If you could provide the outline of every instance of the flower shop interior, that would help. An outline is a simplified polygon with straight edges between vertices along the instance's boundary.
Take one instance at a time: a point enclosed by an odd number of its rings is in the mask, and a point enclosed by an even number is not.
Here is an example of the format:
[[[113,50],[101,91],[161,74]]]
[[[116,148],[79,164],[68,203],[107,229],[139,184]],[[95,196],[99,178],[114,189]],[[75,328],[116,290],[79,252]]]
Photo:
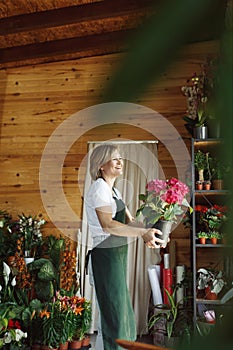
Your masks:
[[[180,180],[188,187],[187,201],[171,220],[170,241],[155,253],[138,238],[129,243],[127,281],[135,314],[138,338],[134,342],[123,339],[118,340],[118,349],[159,349],[170,348],[193,349],[205,343],[205,349],[219,349],[223,336],[226,349],[232,349],[231,333],[233,297],[233,282],[232,239],[228,233],[231,219],[230,179],[232,159],[232,80],[232,0],[161,1],[143,0],[30,0],[7,0],[0,3],[0,31],[1,131],[0,253],[0,348],[13,350],[35,348],[98,349],[95,345],[98,317],[95,292],[86,269],[86,256],[91,247],[84,205],[85,192],[91,181],[89,175],[89,154],[96,145],[111,141],[118,144],[125,158],[125,174],[117,183],[132,214],[138,219],[149,179]],[[220,188],[214,187],[214,180],[224,181]],[[205,244],[200,243],[201,238],[207,238]],[[217,238],[217,244],[212,243],[211,238]],[[219,116],[224,113],[224,123]]]

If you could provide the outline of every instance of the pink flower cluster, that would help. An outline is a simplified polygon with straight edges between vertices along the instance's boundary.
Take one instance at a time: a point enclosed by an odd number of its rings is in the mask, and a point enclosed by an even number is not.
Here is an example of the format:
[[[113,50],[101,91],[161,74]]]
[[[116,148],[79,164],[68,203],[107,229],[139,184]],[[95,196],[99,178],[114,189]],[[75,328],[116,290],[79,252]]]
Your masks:
[[[151,181],[147,184],[146,189],[149,192],[154,192],[154,196],[160,196],[160,199],[169,204],[173,204],[177,203],[181,205],[185,196],[189,191],[189,189],[187,185],[175,178],[172,178],[168,180],[160,180],[156,179]]]

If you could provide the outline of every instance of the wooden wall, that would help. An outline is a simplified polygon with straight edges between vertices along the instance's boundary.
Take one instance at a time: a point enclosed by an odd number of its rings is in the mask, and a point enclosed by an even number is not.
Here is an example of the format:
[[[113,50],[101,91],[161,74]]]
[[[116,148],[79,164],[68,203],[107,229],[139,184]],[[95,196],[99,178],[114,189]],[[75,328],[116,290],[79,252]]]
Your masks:
[[[1,130],[1,156],[0,179],[1,186],[0,199],[0,208],[9,211],[15,218],[22,213],[36,215],[41,213],[48,221],[43,231],[45,235],[52,234],[59,235],[63,233],[54,226],[47,214],[42,201],[39,180],[39,173],[40,163],[44,148],[53,132],[66,120],[73,114],[93,105],[100,103],[106,83],[110,80],[122,54],[109,54],[109,55],[45,64],[0,70]],[[185,113],[186,107],[186,102],[181,92],[180,88],[193,73],[200,71],[200,63],[209,55],[215,55],[217,48],[217,42],[212,41],[189,45],[184,48],[174,62],[162,76],[157,83],[150,86],[140,98],[132,102],[148,107],[160,113],[175,127],[186,144],[190,149],[190,136],[185,129],[182,117]],[[82,196],[77,181],[81,164],[87,152],[87,141],[117,139],[151,140],[155,138],[152,134],[143,129],[143,119],[140,126],[131,126],[119,123],[101,125],[87,131],[80,136],[68,151],[63,165],[62,184],[66,199],[76,215],[80,218],[82,209]],[[172,237],[176,241],[177,259],[176,263],[190,265],[189,231],[179,225]],[[160,164],[167,177],[176,176],[176,169],[169,153],[164,145],[160,142],[158,147]],[[49,180],[52,186],[57,186],[53,181],[56,177],[51,168]],[[77,231],[79,223],[75,222],[75,227],[71,233]]]

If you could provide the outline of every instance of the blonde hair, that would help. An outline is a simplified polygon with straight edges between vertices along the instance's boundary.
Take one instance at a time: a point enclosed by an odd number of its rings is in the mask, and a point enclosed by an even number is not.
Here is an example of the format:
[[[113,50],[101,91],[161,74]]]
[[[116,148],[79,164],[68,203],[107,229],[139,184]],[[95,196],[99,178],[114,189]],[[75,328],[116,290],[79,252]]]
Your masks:
[[[108,162],[112,158],[112,154],[116,151],[120,151],[117,145],[113,144],[102,144],[102,145],[95,147],[92,152],[90,158],[90,173],[92,180],[95,180],[102,176],[101,172],[100,167]]]

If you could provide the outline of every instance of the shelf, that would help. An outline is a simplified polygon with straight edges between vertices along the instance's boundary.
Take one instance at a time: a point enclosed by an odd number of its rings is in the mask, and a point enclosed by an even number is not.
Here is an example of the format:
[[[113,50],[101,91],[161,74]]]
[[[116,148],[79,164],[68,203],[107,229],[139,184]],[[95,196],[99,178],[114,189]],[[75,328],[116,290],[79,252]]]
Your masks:
[[[208,145],[212,143],[215,144],[222,143],[223,141],[223,139],[217,138],[210,138],[206,139],[193,139],[194,143],[194,145],[199,144],[205,145],[209,144]]]
[[[194,191],[196,195],[224,195],[229,194],[229,191],[227,190],[196,190]]]
[[[221,300],[219,299],[215,300],[201,299],[196,299],[196,303],[203,304],[215,304],[219,305],[222,304]]]
[[[232,309],[233,307],[233,288],[226,293],[221,298],[216,300],[198,299],[197,296],[197,286],[196,275],[197,267],[202,266],[212,266],[218,270],[221,270],[232,276],[233,259],[228,261],[231,256],[231,250],[233,246],[225,243],[227,242],[219,240],[216,244],[212,244],[209,238],[206,244],[200,244],[200,242],[197,238],[197,233],[200,227],[198,222],[199,218],[198,214],[194,209],[192,216],[192,223],[193,227],[192,238],[192,264],[191,268],[193,273],[193,307],[194,325],[195,327],[198,313],[198,304],[204,304],[215,305],[224,305],[229,299]],[[194,164],[195,152],[199,150],[205,153],[208,153],[212,156],[221,159],[222,146],[224,143],[223,139],[218,139],[192,139],[192,185],[192,201],[193,207],[200,205],[210,207],[216,204],[221,206],[225,206],[229,200],[229,195],[232,192],[224,186],[221,190],[215,189],[214,184],[212,179],[210,190],[197,190],[196,182],[199,178],[199,174]]]
[[[200,243],[196,244],[196,247],[201,248],[210,248],[208,247],[215,248],[228,248],[232,247],[232,246],[221,244],[210,244],[212,243],[208,244],[198,244]]]
[[[196,299],[196,303],[203,304],[215,304],[220,305],[224,304],[228,301],[233,298],[233,288],[231,288],[231,289],[227,291],[221,299],[214,300],[202,299]]]

